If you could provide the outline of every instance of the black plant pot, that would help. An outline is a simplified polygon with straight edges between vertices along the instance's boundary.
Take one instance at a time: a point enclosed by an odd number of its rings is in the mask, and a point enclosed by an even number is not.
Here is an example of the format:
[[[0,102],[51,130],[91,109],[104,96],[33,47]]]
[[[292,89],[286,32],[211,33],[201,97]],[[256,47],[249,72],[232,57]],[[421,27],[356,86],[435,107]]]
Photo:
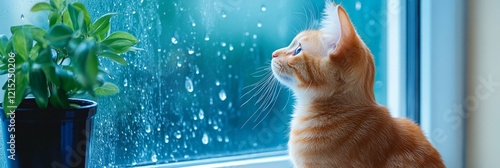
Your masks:
[[[16,111],[13,118],[6,116],[2,107],[0,109],[2,124],[5,152],[7,159],[7,167],[12,168],[39,168],[55,167],[60,168],[85,167],[87,161],[86,159],[88,154],[87,150],[90,149],[89,143],[93,122],[93,117],[97,110],[97,103],[93,101],[78,99],[73,99],[69,102],[82,106],[80,108],[70,109],[57,109],[51,108],[43,109],[38,109],[34,99],[28,99],[23,101]]]

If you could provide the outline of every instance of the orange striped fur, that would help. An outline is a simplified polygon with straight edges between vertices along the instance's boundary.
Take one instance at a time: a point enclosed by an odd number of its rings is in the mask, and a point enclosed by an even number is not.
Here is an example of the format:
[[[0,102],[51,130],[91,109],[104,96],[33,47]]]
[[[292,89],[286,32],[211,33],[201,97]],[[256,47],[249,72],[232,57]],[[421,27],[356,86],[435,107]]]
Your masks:
[[[302,168],[364,167],[416,167],[435,168],[445,167],[438,152],[425,137],[419,127],[408,119],[392,118],[386,108],[377,104],[374,97],[373,88],[375,67],[373,57],[370,51],[357,34],[346,12],[342,7],[327,3],[321,29],[304,31],[298,34],[289,46],[278,50],[274,52],[271,67],[275,78],[292,90],[296,99],[295,109],[292,122],[289,143],[289,153],[295,167]]]

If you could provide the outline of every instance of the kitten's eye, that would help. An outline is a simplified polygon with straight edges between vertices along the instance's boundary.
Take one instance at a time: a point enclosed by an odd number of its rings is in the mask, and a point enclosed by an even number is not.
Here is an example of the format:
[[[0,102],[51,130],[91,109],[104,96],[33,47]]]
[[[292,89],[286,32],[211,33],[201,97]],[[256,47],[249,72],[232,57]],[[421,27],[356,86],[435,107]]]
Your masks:
[[[302,49],[300,44],[296,49],[293,55],[293,56],[297,55],[302,52]]]

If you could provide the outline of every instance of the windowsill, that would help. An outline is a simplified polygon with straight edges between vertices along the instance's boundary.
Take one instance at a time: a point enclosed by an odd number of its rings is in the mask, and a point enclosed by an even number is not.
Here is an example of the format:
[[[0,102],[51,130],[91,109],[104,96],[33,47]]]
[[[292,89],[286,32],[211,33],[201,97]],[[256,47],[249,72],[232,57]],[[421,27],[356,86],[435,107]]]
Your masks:
[[[257,167],[262,168],[282,168],[293,167],[291,162],[286,152],[280,151],[278,152],[272,152],[253,154],[237,156],[226,157],[220,158],[207,159],[191,161],[177,163],[173,163],[156,165],[145,166],[141,166],[141,168],[171,168],[175,167],[192,168],[223,168],[228,167],[249,168],[253,168]]]

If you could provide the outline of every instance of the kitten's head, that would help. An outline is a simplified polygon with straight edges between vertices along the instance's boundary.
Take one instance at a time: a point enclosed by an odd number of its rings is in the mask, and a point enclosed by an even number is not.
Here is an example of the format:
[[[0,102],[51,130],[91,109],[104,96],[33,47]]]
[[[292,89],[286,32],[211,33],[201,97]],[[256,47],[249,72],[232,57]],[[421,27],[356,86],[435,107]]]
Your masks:
[[[309,98],[327,98],[337,95],[343,95],[344,97],[367,98],[374,101],[373,91],[374,69],[373,56],[367,47],[357,34],[345,10],[341,7],[330,3],[326,5],[320,30],[309,30],[299,33],[293,40],[289,46],[276,50],[272,55],[273,59],[271,65],[274,76],[283,84],[292,89],[296,95]]]

